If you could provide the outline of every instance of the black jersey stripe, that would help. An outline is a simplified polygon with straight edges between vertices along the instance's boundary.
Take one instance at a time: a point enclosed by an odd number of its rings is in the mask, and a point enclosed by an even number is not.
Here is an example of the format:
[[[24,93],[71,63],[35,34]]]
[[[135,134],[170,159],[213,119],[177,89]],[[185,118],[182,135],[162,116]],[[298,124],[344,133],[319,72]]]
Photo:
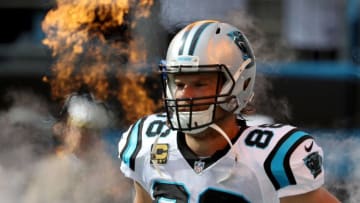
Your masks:
[[[207,22],[203,24],[198,28],[198,29],[194,35],[193,39],[192,37],[192,42],[191,42],[189,50],[188,55],[193,55],[195,50],[196,45],[199,39],[201,34],[205,29],[205,28],[211,24],[215,23],[213,22]]]
[[[290,167],[290,157],[292,153],[300,143],[306,139],[312,138],[308,134],[304,132],[297,129],[293,129],[281,138],[264,162],[264,167],[265,171],[272,183],[276,190],[291,184],[296,184],[296,181]]]
[[[121,158],[124,163],[128,165],[128,167],[134,171],[135,171],[135,160],[137,155],[141,148],[142,144],[142,130],[143,124],[146,118],[143,118],[134,124],[129,133],[125,146],[120,155]]]

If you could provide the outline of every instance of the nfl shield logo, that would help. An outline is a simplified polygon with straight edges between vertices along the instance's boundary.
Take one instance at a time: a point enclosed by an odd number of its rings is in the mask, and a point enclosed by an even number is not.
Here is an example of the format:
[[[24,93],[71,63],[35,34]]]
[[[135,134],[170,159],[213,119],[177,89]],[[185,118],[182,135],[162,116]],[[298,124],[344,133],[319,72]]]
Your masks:
[[[201,161],[195,161],[194,164],[194,171],[199,174],[200,173],[202,172],[205,166],[205,162]]]

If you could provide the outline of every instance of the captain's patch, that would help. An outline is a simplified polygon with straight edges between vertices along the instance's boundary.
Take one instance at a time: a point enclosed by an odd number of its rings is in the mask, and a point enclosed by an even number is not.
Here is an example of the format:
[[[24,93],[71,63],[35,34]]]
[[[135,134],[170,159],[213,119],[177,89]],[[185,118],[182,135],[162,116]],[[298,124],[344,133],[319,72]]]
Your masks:
[[[168,153],[169,145],[167,144],[156,144],[154,153],[151,154],[151,163],[155,163],[154,162],[158,164],[166,164],[168,159]],[[152,144],[152,148],[154,147]]]
[[[305,164],[310,171],[314,178],[315,179],[322,171],[322,158],[318,152],[314,152],[310,154],[305,158],[303,159]]]

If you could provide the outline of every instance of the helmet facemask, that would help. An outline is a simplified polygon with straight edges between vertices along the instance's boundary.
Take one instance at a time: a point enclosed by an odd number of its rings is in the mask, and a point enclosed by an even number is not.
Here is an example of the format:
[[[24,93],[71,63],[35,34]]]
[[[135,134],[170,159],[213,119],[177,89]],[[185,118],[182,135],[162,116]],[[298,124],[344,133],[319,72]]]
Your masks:
[[[230,73],[225,65],[211,65],[189,66],[173,66],[159,65],[162,73],[162,81],[164,89],[164,99],[165,109],[167,112],[169,123],[173,129],[192,134],[196,134],[203,131],[216,120],[216,113],[220,105],[226,103],[231,99],[236,99],[229,94],[234,86],[234,81],[233,81]],[[178,74],[201,74],[212,73],[217,74],[215,83],[217,84],[212,95],[208,95],[199,97],[185,98],[175,98],[175,92],[176,88],[174,78]],[[225,81],[230,81],[231,84],[226,92],[222,91]]]

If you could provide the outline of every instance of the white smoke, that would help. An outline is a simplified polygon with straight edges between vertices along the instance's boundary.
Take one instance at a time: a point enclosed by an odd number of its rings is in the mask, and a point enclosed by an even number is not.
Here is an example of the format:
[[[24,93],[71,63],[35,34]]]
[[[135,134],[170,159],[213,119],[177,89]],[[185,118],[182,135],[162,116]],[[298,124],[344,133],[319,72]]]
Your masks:
[[[46,202],[59,203],[69,202],[84,203],[123,202],[129,202],[132,194],[129,183],[120,173],[118,162],[108,152],[106,147],[94,148],[94,150],[89,152],[90,160],[81,160],[70,154],[63,156],[59,156],[54,153],[55,148],[52,131],[52,126],[54,120],[49,111],[50,106],[47,100],[32,92],[26,91],[12,91],[5,96],[13,101],[9,109],[0,112],[0,196],[1,202],[13,202],[36,203]]]
[[[322,146],[324,151],[325,165],[324,164],[326,181],[325,186],[344,202],[355,203],[360,202],[360,144],[359,131],[343,130],[339,130],[333,129],[333,132],[325,132],[317,131],[313,132],[314,136],[318,141],[318,143]]]
[[[89,128],[96,129],[103,129],[111,126],[115,119],[113,114],[106,108],[104,103],[100,101],[96,101],[96,100],[92,94],[88,94],[89,99],[84,95],[70,95],[68,99],[68,107],[67,111],[71,124],[77,126],[81,127],[85,126]]]
[[[109,159],[109,155],[101,151],[92,152],[93,158],[90,160],[81,160],[72,155],[64,156],[59,158],[58,156],[51,156],[38,162],[35,166],[27,187],[23,194],[22,202],[27,203],[49,202],[56,203],[72,202],[81,203],[125,202],[130,202],[131,195],[130,188],[130,183],[122,177],[118,166],[113,160]]]

